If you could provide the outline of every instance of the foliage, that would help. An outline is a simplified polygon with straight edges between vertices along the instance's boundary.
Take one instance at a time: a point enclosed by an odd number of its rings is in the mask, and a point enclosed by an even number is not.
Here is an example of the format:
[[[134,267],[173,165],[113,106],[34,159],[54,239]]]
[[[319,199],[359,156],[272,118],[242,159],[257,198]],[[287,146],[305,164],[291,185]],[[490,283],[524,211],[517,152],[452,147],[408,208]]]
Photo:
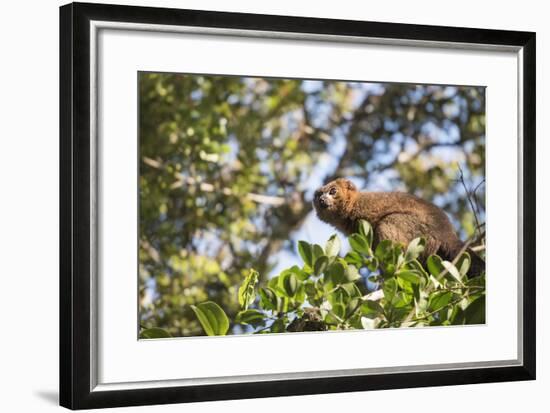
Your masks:
[[[382,190],[404,190],[434,202],[448,213],[463,238],[471,236],[475,229],[475,220],[462,185],[455,180],[460,162],[467,184],[473,189],[484,179],[485,93],[481,87],[369,83],[155,73],[139,73],[139,168],[139,275],[140,297],[139,322],[143,329],[162,328],[174,337],[206,334],[192,307],[208,301],[217,304],[231,321],[227,334],[248,333],[257,320],[258,300],[267,305],[285,291],[288,303],[299,301],[313,278],[351,267],[349,262],[336,256],[340,241],[333,237],[331,246],[315,247],[318,237],[325,237],[318,221],[313,235],[306,224],[314,219],[311,204],[314,188],[337,176],[351,177],[360,187]],[[484,221],[484,187],[477,188],[477,214]],[[356,254],[365,254],[365,245],[359,236],[349,240]],[[292,264],[283,277],[275,266],[280,263],[298,264],[301,259],[304,263],[297,273]],[[238,299],[243,280],[250,275],[250,267],[258,271],[258,281],[250,280]],[[270,277],[277,274],[284,282],[274,290]],[[250,287],[261,295],[251,304]],[[370,264],[372,268],[378,265],[376,255]],[[282,328],[278,321],[273,328]]]
[[[166,338],[170,338],[171,336],[166,330],[159,328],[153,327],[155,328],[144,329],[141,331],[139,337],[142,339],[147,339]]]
[[[229,327],[229,321],[227,316],[221,307],[217,304],[208,300],[207,302],[201,303],[196,306],[191,306],[207,335],[225,335]]]
[[[242,283],[242,291],[256,291],[254,300],[241,300],[241,289],[238,296],[241,308],[232,323],[253,327],[255,333],[264,333],[431,326],[438,326],[485,323],[485,274],[470,279],[466,276],[470,265],[469,253],[465,252],[452,263],[433,255],[427,259],[427,271],[418,260],[424,249],[424,240],[418,237],[405,247],[389,241],[382,241],[373,250],[371,226],[362,220],[360,232],[347,238],[352,248],[344,257],[339,254],[340,240],[335,234],[324,246],[300,242],[303,267],[294,266],[284,270],[269,281],[266,287],[255,290],[257,274],[253,269]],[[225,335],[228,323],[227,316],[220,307],[212,302],[199,304],[198,308],[212,306],[213,311],[206,317],[194,307],[201,325],[208,335]],[[364,278],[376,285],[373,292],[365,294]],[[221,330],[211,327],[223,324]],[[254,308],[248,308],[252,302]]]

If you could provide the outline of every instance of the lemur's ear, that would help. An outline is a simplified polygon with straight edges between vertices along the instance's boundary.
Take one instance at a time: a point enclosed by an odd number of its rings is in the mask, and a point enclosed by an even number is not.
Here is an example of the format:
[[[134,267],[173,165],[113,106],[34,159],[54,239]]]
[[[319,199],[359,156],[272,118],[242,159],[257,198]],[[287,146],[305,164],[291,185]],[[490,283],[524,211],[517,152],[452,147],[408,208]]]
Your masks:
[[[351,181],[346,179],[346,188],[350,191],[356,191],[357,189],[355,185]]]

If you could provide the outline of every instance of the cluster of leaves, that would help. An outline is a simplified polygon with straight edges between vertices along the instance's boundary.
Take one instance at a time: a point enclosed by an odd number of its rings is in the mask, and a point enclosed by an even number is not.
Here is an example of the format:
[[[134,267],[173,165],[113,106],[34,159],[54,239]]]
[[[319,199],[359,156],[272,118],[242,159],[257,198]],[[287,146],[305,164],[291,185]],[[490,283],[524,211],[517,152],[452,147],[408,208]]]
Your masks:
[[[466,324],[481,324],[485,322],[485,275],[472,278],[467,276],[471,261],[469,254],[465,252],[452,262],[443,260],[437,255],[428,256],[424,267],[418,259],[424,251],[424,239],[416,238],[406,247],[387,240],[380,242],[373,250],[373,230],[367,221],[361,221],[358,232],[347,238],[351,249],[345,256],[340,256],[341,242],[337,235],[333,235],[323,248],[319,245],[300,241],[298,250],[303,262],[303,267],[294,266],[271,278],[265,287],[258,288],[259,274],[251,269],[238,290],[238,301],[240,310],[232,322],[219,305],[211,301],[204,302],[192,307],[206,335],[226,335],[232,323],[252,327],[254,333],[276,333],[292,331],[311,331],[457,325]]]

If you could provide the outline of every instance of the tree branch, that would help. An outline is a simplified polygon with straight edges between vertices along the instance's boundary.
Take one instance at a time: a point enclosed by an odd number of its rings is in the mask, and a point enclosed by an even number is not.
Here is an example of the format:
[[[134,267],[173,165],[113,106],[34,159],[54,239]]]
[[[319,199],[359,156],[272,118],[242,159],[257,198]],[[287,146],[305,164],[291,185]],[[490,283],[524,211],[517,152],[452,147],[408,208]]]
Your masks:
[[[463,171],[460,165],[461,164],[457,164],[460,173],[459,178],[459,179],[466,193],[467,199],[473,214],[474,214],[474,218],[476,223],[476,232],[477,230],[480,234],[481,229],[480,231],[481,226],[478,218],[476,209],[473,202],[471,198],[472,196],[466,185]],[[478,185],[474,191],[480,186]]]

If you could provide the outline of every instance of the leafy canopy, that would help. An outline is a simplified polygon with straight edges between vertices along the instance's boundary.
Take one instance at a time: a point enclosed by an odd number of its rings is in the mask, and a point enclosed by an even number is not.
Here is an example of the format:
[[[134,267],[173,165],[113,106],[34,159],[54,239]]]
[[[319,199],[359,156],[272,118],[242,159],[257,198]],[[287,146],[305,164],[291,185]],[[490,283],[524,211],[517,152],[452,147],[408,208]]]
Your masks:
[[[469,254],[465,251],[454,263],[442,260],[438,255],[429,256],[425,269],[418,259],[424,249],[424,240],[420,238],[412,240],[407,247],[388,241],[382,241],[373,249],[372,236],[373,232],[368,222],[362,220],[359,232],[347,238],[352,249],[344,256],[340,255],[341,242],[337,235],[331,236],[324,247],[301,240],[299,250],[304,264],[283,270],[280,274],[270,279],[265,287],[257,288],[258,273],[252,269],[244,279],[238,293],[239,311],[231,322],[235,324],[253,327],[251,332],[260,334],[296,331],[310,331],[456,325],[465,324],[479,324],[485,322],[485,275],[468,279],[467,274],[470,264]],[[222,308],[210,301],[192,307],[206,335],[223,335],[227,333],[230,321]],[[376,286],[373,292],[365,293],[361,274],[366,274],[366,278]]]

